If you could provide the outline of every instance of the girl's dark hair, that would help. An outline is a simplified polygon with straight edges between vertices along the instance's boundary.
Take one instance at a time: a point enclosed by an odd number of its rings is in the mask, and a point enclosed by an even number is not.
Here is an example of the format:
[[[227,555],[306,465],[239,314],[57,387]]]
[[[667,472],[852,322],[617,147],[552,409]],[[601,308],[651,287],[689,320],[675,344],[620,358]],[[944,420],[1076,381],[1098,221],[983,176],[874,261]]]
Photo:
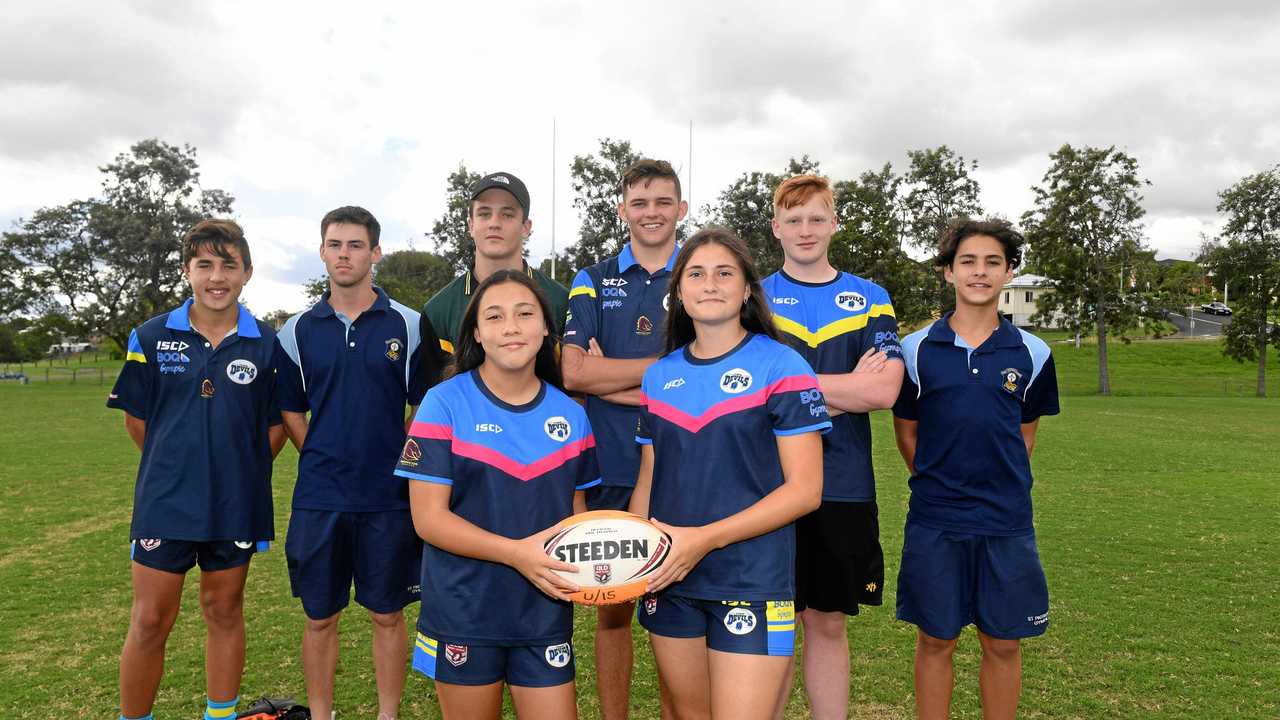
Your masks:
[[[1018,232],[1009,221],[1001,218],[990,218],[983,220],[963,217],[953,220],[941,234],[934,266],[939,269],[952,266],[962,241],[972,236],[983,235],[996,239],[1002,246],[1007,264],[1010,269],[1015,269],[1020,265],[1022,258],[1022,249],[1025,242],[1023,235]]]
[[[488,277],[475,289],[463,315],[457,337],[453,362],[445,371],[444,378],[464,373],[479,367],[485,359],[485,352],[481,344],[474,338],[482,299],[489,289],[502,283],[517,283],[529,289],[537,300],[548,332],[535,358],[534,372],[539,379],[560,390],[564,390],[558,348],[560,342],[548,300],[534,280],[521,270],[499,270]]]
[[[684,308],[679,295],[679,285],[693,253],[701,247],[714,243],[726,248],[734,257],[748,285],[750,292],[740,311],[740,323],[748,332],[765,335],[778,342],[783,342],[760,284],[760,278],[751,260],[747,246],[728,227],[710,226],[694,234],[681,248],[673,268],[668,287],[665,355],[691,342],[696,337],[692,320]]]

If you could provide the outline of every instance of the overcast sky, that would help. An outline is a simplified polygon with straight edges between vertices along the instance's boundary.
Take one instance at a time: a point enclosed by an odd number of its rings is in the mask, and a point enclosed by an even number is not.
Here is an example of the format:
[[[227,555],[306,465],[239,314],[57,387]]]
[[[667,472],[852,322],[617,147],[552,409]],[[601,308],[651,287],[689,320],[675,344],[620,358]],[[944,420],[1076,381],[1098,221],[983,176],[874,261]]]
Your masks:
[[[362,204],[380,217],[386,249],[431,249],[421,235],[443,211],[445,178],[460,162],[477,171],[509,170],[526,181],[532,193],[532,257],[547,256],[554,232],[558,248],[572,242],[577,228],[567,174],[572,156],[593,151],[601,137],[626,139],[647,155],[673,161],[699,208],[746,170],[779,170],[789,157],[810,154],[833,179],[849,178],[890,161],[901,170],[907,150],[945,144],[978,163],[985,208],[1015,218],[1028,208],[1051,152],[1064,143],[1119,146],[1135,156],[1151,186],[1145,191],[1148,239],[1161,257],[1192,257],[1203,233],[1217,230],[1216,192],[1280,161],[1280,3],[1167,0],[996,3],[561,2],[483,3],[198,3],[42,0],[8,5],[0,36],[0,221],[6,228],[35,209],[98,193],[101,166],[142,137],[197,146],[204,185],[228,190],[252,244],[257,271],[244,296],[256,313],[304,306],[299,283],[324,272],[317,254],[319,217],[338,204]]]

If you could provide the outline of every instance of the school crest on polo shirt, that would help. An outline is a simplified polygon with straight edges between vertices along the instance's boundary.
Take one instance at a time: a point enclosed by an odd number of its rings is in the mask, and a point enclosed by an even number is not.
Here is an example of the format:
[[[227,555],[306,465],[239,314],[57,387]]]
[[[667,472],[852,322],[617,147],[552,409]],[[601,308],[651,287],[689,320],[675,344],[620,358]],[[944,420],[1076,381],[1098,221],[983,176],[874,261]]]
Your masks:
[[[403,351],[404,345],[403,341],[397,338],[392,338],[385,341],[386,347],[385,356],[393,362],[399,359]]]
[[[1018,384],[1022,377],[1022,373],[1015,368],[1007,368],[1001,371],[1002,379],[1002,386],[1008,393],[1015,393],[1018,389]]]

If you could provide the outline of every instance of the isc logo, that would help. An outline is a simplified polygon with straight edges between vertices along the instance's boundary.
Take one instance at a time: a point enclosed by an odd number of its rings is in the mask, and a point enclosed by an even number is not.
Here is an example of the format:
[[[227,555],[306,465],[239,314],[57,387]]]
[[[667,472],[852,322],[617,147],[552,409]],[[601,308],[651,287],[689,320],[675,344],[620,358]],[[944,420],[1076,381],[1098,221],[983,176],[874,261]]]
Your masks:
[[[866,299],[861,294],[851,291],[846,291],[838,294],[835,298],[835,304],[846,311],[855,312],[862,310],[866,307]]]
[[[752,375],[747,371],[740,368],[734,368],[724,373],[720,379],[720,388],[724,391],[731,394],[738,394],[747,390],[752,385]]]
[[[795,305],[799,303],[799,299],[792,297],[776,297],[772,299],[773,304],[784,305]]]
[[[183,341],[171,341],[162,340],[156,342],[156,350],[161,351],[169,351],[180,352],[190,347],[189,344]]]
[[[607,287],[621,287],[628,284],[626,280],[622,278],[603,278],[601,282],[602,286]]]
[[[681,377],[671,380],[667,382],[663,385],[663,390],[667,390],[680,387],[685,385],[685,379]]]
[[[475,427],[476,432],[482,432],[500,433],[504,431],[501,426],[495,423],[478,423]]]

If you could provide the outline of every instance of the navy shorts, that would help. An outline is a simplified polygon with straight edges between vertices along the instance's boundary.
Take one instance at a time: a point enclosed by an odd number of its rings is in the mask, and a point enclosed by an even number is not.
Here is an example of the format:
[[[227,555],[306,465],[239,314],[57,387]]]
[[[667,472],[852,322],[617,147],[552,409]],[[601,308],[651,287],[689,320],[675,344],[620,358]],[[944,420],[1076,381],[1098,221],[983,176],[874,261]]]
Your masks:
[[[350,512],[295,509],[290,518],[285,550],[293,596],[301,598],[305,614],[312,619],[328,618],[349,605],[351,585],[354,579],[356,603],[376,613],[392,613],[419,599],[422,544],[413,527],[410,511]]]
[[[584,490],[587,509],[591,511],[600,510],[611,510],[628,511],[629,504],[635,487],[595,485]]]
[[[176,574],[184,574],[198,564],[202,571],[211,572],[239,567],[248,563],[256,552],[265,552],[269,547],[269,541],[194,541],[145,538],[132,540],[130,555],[132,561],[149,568]]]
[[[519,687],[552,687],[573,681],[575,674],[575,662],[571,639],[567,634],[560,642],[526,646],[473,645],[458,643],[443,643],[419,631],[416,636],[413,660],[413,669],[438,682],[461,685],[486,685],[500,681]]]
[[[1049,607],[1047,583],[1039,557],[1034,533],[1016,536],[989,536],[933,529],[908,521],[905,528],[902,562],[898,578],[897,618],[914,624],[931,637],[947,640],[956,638],[967,624],[973,624],[983,633],[996,639],[1018,639],[1042,635],[1047,630]]]
[[[728,601],[696,599],[665,593],[645,595],[637,605],[637,615],[641,625],[650,632],[663,637],[686,638],[705,637],[708,649],[729,653],[777,656],[792,656],[794,651],[795,610],[793,601]]]
[[[860,605],[881,606],[884,580],[884,558],[879,540],[878,509],[875,502],[845,502],[823,501],[820,508],[796,520],[796,608],[798,612],[810,608],[823,612],[841,612],[847,615],[858,615]]]

